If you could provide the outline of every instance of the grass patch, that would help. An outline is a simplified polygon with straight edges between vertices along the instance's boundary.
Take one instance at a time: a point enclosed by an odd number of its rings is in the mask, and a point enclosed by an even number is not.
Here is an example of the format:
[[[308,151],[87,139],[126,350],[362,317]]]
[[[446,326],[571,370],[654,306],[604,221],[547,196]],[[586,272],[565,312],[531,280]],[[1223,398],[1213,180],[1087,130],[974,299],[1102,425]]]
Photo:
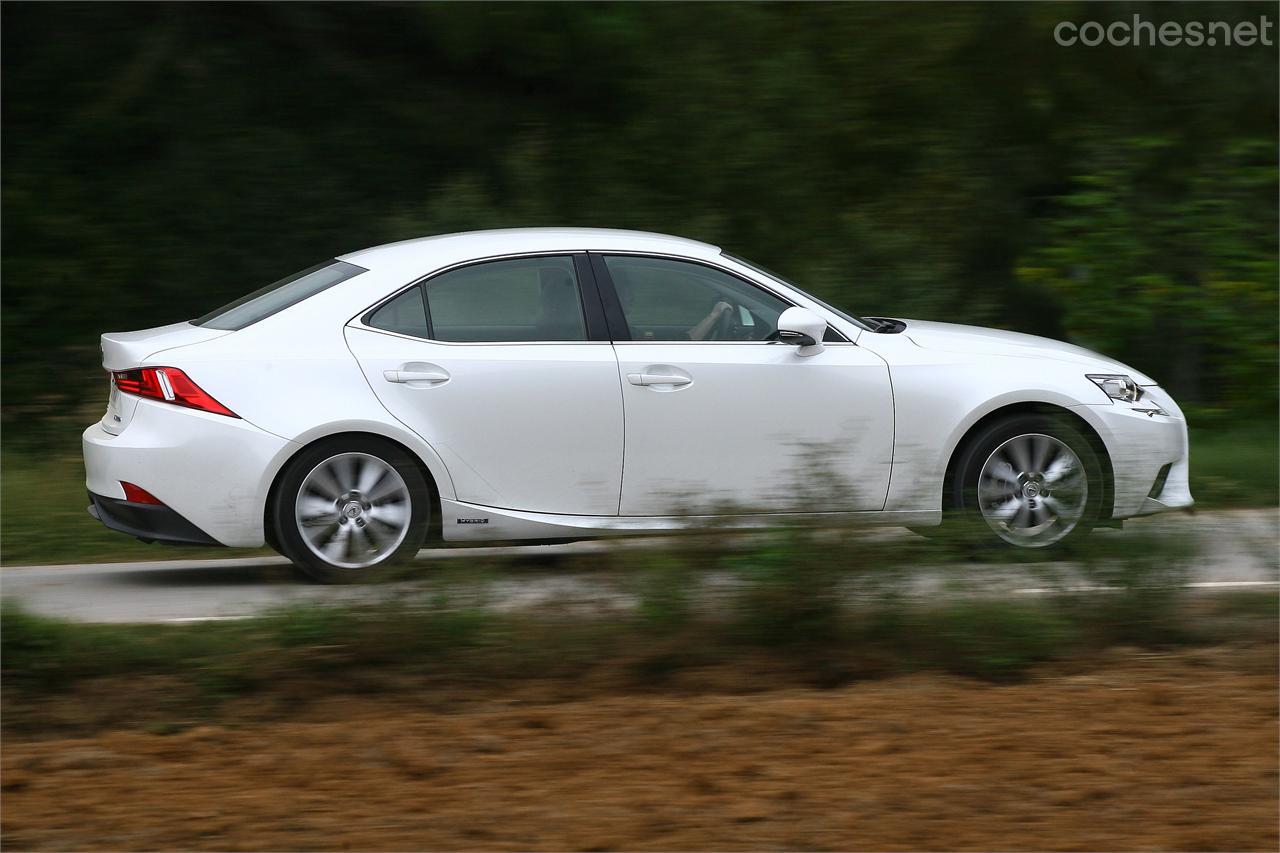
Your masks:
[[[1280,467],[1280,434],[1273,423],[1252,427],[1192,431],[1190,439],[1191,455],[1190,487],[1199,507],[1204,509],[1258,506],[1274,506],[1280,503],[1280,481],[1273,475]],[[1259,472],[1267,472],[1267,476],[1259,476]]]
[[[905,638],[922,663],[954,673],[996,681],[1016,680],[1033,665],[1065,656],[1077,648],[1080,628],[1056,608],[1043,602],[976,600],[956,602],[917,616],[909,622],[913,631]]]

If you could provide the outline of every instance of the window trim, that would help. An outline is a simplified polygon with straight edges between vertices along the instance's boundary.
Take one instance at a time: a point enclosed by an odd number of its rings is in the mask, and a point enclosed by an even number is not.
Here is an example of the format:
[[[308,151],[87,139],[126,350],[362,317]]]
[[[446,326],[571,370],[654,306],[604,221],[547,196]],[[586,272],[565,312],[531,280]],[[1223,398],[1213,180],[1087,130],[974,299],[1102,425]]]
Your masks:
[[[705,267],[727,275],[768,294],[790,307],[801,307],[791,298],[761,283],[752,280],[734,271],[704,260],[679,255],[639,250],[595,250],[588,252],[600,295],[605,307],[605,313],[614,344],[641,345],[700,345],[769,346],[778,345],[780,341],[685,341],[633,340],[612,278],[605,262],[605,256],[627,256],[679,261]],[[840,336],[840,341],[823,342],[825,346],[854,345],[847,336],[827,319],[827,328]]]
[[[408,283],[350,318],[345,325],[376,333],[445,346],[494,346],[597,345],[601,343],[636,345],[777,345],[778,341],[633,341],[621,312],[621,305],[604,262],[604,255],[624,255],[675,260],[705,266],[736,278],[771,295],[792,307],[800,307],[794,299],[761,282],[755,281],[738,272],[708,261],[683,255],[645,250],[612,249],[608,250],[567,250],[562,249],[494,255],[457,262],[434,270]],[[460,268],[496,261],[551,256],[572,256],[574,260],[587,323],[588,341],[453,342],[408,335],[371,326],[366,321],[373,312],[413,287],[424,285],[431,279]],[[855,342],[827,319],[829,328],[841,337],[841,341],[824,341],[823,346],[856,346]],[[622,336],[612,334],[616,324],[621,324]],[[596,306],[592,306],[588,291],[595,295]],[[424,290],[424,306],[429,310]]]
[[[526,252],[491,256],[463,261],[439,268],[403,286],[351,318],[346,325],[382,334],[445,346],[492,346],[597,345],[610,342],[598,285],[585,252],[572,250],[550,250],[541,252]],[[568,257],[573,263],[586,330],[586,339],[559,341],[448,341],[396,332],[370,325],[369,320],[382,307],[415,287],[421,288],[429,331],[431,327],[430,307],[426,289],[431,280],[459,269],[495,262],[550,257]]]

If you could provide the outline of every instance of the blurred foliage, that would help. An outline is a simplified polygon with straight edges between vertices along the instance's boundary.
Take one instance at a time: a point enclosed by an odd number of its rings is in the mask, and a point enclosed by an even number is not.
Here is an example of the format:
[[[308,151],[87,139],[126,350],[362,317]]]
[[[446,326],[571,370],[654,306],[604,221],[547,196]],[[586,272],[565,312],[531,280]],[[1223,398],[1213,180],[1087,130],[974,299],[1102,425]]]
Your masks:
[[[1178,156],[1166,138],[1128,140],[1099,154],[1092,171],[1076,180],[1074,189],[1061,200],[1062,212],[1047,228],[1047,245],[1030,253],[1018,273],[1025,282],[1047,285],[1059,297],[1066,329],[1075,341],[1126,360],[1146,361],[1169,387],[1190,389],[1196,402],[1229,407],[1233,413],[1275,411],[1277,314],[1280,261],[1277,245],[1276,192],[1280,178],[1274,145],[1243,143],[1227,148],[1216,161],[1171,169]],[[1134,329],[1151,330],[1150,340],[1134,339]]]
[[[591,571],[596,578],[611,579],[617,593],[637,592],[623,605],[604,588],[593,607],[574,609],[556,601],[519,610],[490,605],[491,586],[471,571],[430,575],[367,604],[299,604],[255,618],[181,626],[81,624],[34,615],[7,599],[0,614],[0,672],[5,684],[5,727],[42,730],[51,724],[32,701],[89,685],[94,700],[135,726],[204,717],[230,698],[253,695],[291,715],[310,699],[455,687],[497,691],[534,680],[573,694],[586,689],[722,689],[728,684],[751,690],[778,683],[831,687],[855,680],[931,669],[998,682],[1025,678],[1036,664],[1056,660],[1095,661],[1115,645],[1157,648],[1238,642],[1274,644],[1277,611],[1274,591],[1217,597],[1189,593],[1183,584],[1196,559],[1213,559],[1168,536],[1150,537],[1137,550],[1117,540],[1091,539],[1073,566],[1046,567],[1037,580],[1044,595],[1000,594],[1000,582],[948,544],[926,543],[937,553],[934,565],[903,566],[901,542],[868,536],[865,529],[786,529],[759,533],[727,549],[718,532],[689,535],[653,548],[620,549],[597,557]],[[161,679],[167,707],[111,699],[138,689],[148,679]]]
[[[947,671],[1001,681],[1019,678],[1032,665],[1062,656],[1075,639],[1075,626],[1051,607],[1036,603],[989,600],[957,601],[913,622],[915,644]]]
[[[10,4],[3,6],[4,408],[7,436],[49,438],[39,424],[105,394],[105,383],[49,382],[51,376],[97,376],[97,334],[185,319],[317,260],[368,245],[431,233],[501,226],[568,224],[652,229],[709,240],[783,272],[816,293],[857,312],[968,321],[1079,339],[1158,377],[1187,405],[1275,414],[1277,53],[1275,48],[1062,48],[1051,40],[1055,22],[1143,15],[1150,20],[1240,20],[1267,8],[1256,4],[950,4],[904,9],[891,4]]]
[[[841,582],[847,578],[843,560],[831,558],[832,553],[842,550],[838,542],[817,539],[813,532],[799,527],[784,527],[756,547],[730,557],[727,563],[740,584],[734,607],[738,631],[743,641],[770,646],[799,646],[828,643],[838,636],[843,600]]]
[[[1274,424],[1265,423],[1191,431],[1191,487],[1198,509],[1249,506],[1274,506],[1280,502],[1280,481],[1268,474],[1280,470],[1280,449]]]

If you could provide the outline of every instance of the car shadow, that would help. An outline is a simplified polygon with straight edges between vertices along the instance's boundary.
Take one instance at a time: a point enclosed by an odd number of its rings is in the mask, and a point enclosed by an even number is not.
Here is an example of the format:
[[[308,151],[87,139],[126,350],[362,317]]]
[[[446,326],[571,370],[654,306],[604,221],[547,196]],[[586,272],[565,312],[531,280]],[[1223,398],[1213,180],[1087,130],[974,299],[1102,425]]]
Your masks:
[[[307,586],[307,582],[291,566],[275,564],[241,565],[231,567],[216,567],[156,568],[118,571],[114,573],[114,580],[123,584],[145,587],[216,587],[239,586]]]

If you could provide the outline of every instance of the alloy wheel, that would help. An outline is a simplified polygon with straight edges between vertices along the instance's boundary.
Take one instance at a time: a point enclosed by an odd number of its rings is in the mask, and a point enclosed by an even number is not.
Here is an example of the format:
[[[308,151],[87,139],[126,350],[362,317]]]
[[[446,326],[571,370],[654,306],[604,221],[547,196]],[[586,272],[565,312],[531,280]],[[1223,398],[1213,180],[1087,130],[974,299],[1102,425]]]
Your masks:
[[[1007,542],[1022,547],[1044,547],[1060,541],[1080,523],[1088,504],[1088,476],[1083,462],[1074,450],[1060,439],[1040,433],[1016,435],[1003,442],[991,454],[980,470],[977,492],[979,505],[983,518],[994,532]]]
[[[302,481],[295,502],[295,519],[304,542],[313,554],[331,565],[351,569],[367,568],[389,557],[404,540],[411,523],[411,500],[408,487],[399,472],[385,460],[367,453],[349,452],[335,455],[317,464]]]

